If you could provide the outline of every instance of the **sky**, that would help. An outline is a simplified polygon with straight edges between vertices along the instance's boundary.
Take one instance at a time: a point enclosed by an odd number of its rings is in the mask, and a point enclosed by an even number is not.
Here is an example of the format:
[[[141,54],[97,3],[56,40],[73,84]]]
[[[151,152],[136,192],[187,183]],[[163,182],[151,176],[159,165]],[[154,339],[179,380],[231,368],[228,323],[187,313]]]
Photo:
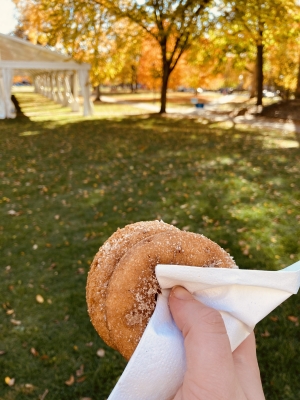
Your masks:
[[[15,27],[17,22],[15,18],[14,17],[15,12],[16,14],[15,7],[12,0],[0,0],[0,33],[8,34],[9,33],[14,30]]]

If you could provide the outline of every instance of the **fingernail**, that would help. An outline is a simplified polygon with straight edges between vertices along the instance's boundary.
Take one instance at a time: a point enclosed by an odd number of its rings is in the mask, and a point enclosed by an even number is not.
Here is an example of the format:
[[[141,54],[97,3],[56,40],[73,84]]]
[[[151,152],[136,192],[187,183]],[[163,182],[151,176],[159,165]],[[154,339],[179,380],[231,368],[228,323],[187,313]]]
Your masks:
[[[189,300],[193,299],[193,297],[187,290],[180,286],[173,287],[171,295],[177,298],[177,299],[184,300]]]

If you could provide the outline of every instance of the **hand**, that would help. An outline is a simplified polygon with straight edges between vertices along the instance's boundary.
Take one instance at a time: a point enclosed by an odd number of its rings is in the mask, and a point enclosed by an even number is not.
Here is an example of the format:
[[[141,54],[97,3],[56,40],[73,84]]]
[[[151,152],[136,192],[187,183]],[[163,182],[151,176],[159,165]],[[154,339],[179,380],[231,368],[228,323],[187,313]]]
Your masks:
[[[172,289],[169,299],[169,305],[174,319],[184,338],[187,362],[187,368],[182,385],[173,400],[265,400],[262,387],[257,359],[254,333],[250,334],[244,342],[232,353],[229,340],[221,314],[217,311],[206,306],[194,299],[188,291],[178,286]]]

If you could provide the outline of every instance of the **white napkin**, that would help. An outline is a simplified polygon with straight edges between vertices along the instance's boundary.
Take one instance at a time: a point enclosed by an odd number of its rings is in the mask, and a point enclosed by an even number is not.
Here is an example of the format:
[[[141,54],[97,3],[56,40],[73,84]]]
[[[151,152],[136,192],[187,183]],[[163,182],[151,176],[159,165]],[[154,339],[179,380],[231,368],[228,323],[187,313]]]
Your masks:
[[[176,392],[181,385],[186,368],[185,354],[182,334],[173,321],[168,305],[168,296],[171,288],[176,285],[182,286],[192,293],[196,299],[207,305],[220,311],[224,321],[230,342],[232,351],[249,335],[257,323],[291,295],[297,293],[300,285],[300,261],[280,271],[269,271],[211,268],[197,268],[188,266],[166,265],[156,265],[156,275],[163,294],[159,296],[154,313],[134,353],[108,400],[168,400],[173,398]]]

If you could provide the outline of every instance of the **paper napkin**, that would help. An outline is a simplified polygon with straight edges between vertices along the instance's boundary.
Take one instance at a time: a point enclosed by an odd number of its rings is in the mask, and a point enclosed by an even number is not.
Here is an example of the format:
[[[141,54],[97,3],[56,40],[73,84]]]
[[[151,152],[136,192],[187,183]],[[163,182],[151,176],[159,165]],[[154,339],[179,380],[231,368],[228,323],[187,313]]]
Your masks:
[[[159,296],[155,310],[143,335],[133,355],[108,400],[169,400],[173,398],[176,392],[181,385],[186,368],[185,353],[182,335],[173,320],[168,305],[168,296],[171,288],[177,285],[185,287],[198,300],[207,305],[220,311],[224,321],[230,342],[232,351],[249,335],[257,323],[291,295],[297,293],[300,285],[300,261],[280,271],[268,271],[213,268],[200,268],[188,266],[168,265],[156,265],[156,275],[163,293]]]

